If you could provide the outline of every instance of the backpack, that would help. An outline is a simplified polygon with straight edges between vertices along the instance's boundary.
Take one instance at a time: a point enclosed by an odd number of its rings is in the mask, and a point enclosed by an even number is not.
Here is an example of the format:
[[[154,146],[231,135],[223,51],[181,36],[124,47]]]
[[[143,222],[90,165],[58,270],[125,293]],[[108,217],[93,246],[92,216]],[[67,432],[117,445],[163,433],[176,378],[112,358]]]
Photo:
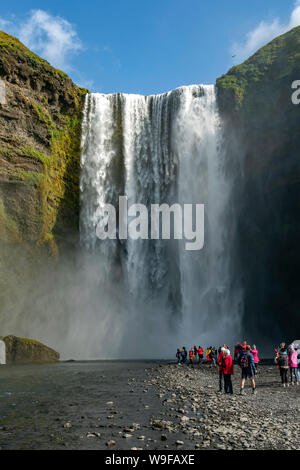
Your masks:
[[[248,366],[248,355],[246,354],[242,354],[240,358],[240,366],[243,370],[243,368],[247,368]]]

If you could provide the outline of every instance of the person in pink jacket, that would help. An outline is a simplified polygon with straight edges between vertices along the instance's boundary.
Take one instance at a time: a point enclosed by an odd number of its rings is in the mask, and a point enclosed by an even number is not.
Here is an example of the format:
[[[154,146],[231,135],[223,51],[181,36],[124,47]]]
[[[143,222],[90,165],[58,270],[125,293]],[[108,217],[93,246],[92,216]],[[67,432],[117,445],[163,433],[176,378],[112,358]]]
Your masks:
[[[288,351],[288,357],[289,355],[288,363],[290,370],[290,374],[291,382],[292,386],[295,382],[298,386],[299,385],[298,378],[298,374],[297,376],[296,371],[298,366],[297,357],[297,352],[294,347],[294,345],[293,343],[289,346]],[[293,380],[294,377],[294,382]]]
[[[258,364],[260,361],[259,357],[258,356],[258,351],[255,344],[254,346],[253,344],[252,350],[251,348],[251,353],[252,353],[255,365],[255,371],[256,375],[258,371]]]

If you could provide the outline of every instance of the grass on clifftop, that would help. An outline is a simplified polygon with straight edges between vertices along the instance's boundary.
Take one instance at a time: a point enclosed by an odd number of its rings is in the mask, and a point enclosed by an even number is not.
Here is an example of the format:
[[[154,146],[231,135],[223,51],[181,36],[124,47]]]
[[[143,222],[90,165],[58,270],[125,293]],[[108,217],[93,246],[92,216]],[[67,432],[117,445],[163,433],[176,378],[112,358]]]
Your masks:
[[[10,35],[5,32],[0,30],[0,48],[5,49],[9,52],[13,52],[16,55],[23,59],[23,58],[27,59],[28,63],[33,67],[41,66],[49,71],[57,73],[63,77],[69,77],[65,73],[53,67],[45,60],[41,58],[25,46],[16,38]]]
[[[217,79],[216,83],[218,88],[222,93],[230,95],[234,99],[236,108],[239,108],[242,104],[245,93],[248,88],[252,87],[261,82],[267,83],[282,79],[291,75],[295,70],[299,70],[300,58],[300,25],[290,31],[276,38],[260,49],[245,62],[237,66],[232,67],[226,74]]]

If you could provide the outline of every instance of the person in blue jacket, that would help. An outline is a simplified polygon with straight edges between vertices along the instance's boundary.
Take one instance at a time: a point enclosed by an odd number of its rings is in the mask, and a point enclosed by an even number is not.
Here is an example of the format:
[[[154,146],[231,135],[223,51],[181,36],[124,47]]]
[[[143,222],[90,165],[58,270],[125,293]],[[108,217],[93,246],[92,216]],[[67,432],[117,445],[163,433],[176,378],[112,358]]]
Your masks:
[[[248,377],[251,381],[253,394],[256,394],[255,373],[255,365],[253,356],[251,353],[251,347],[252,346],[248,345],[247,346],[243,346],[243,349],[238,359],[238,363],[241,368],[242,373],[242,377],[240,394],[245,394],[245,393],[244,389],[246,380]]]

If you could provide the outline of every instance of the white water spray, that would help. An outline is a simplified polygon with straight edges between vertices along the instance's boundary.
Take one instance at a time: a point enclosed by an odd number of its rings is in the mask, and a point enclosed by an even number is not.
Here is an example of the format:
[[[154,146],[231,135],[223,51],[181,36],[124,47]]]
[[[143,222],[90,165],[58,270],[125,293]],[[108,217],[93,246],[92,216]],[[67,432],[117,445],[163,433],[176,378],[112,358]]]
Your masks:
[[[120,94],[91,94],[86,97],[82,135],[81,178],[81,242],[96,261],[99,256],[99,292],[104,285],[123,293],[117,316],[114,308],[110,315],[111,323],[118,323],[118,336],[108,329],[102,343],[111,342],[117,345],[116,356],[137,357],[171,356],[176,346],[196,344],[218,344],[231,341],[237,333],[242,293],[235,278],[233,253],[234,235],[230,206],[231,182],[226,173],[226,161],[222,145],[223,133],[217,108],[215,88],[210,85],[192,85],[159,95],[147,96]],[[118,207],[118,199],[122,195],[128,196],[128,204],[141,203],[148,207],[156,203],[205,204],[205,247],[199,252],[184,250],[184,240],[97,240],[96,233],[100,210],[106,202]],[[100,328],[103,320],[99,314],[98,323]]]

